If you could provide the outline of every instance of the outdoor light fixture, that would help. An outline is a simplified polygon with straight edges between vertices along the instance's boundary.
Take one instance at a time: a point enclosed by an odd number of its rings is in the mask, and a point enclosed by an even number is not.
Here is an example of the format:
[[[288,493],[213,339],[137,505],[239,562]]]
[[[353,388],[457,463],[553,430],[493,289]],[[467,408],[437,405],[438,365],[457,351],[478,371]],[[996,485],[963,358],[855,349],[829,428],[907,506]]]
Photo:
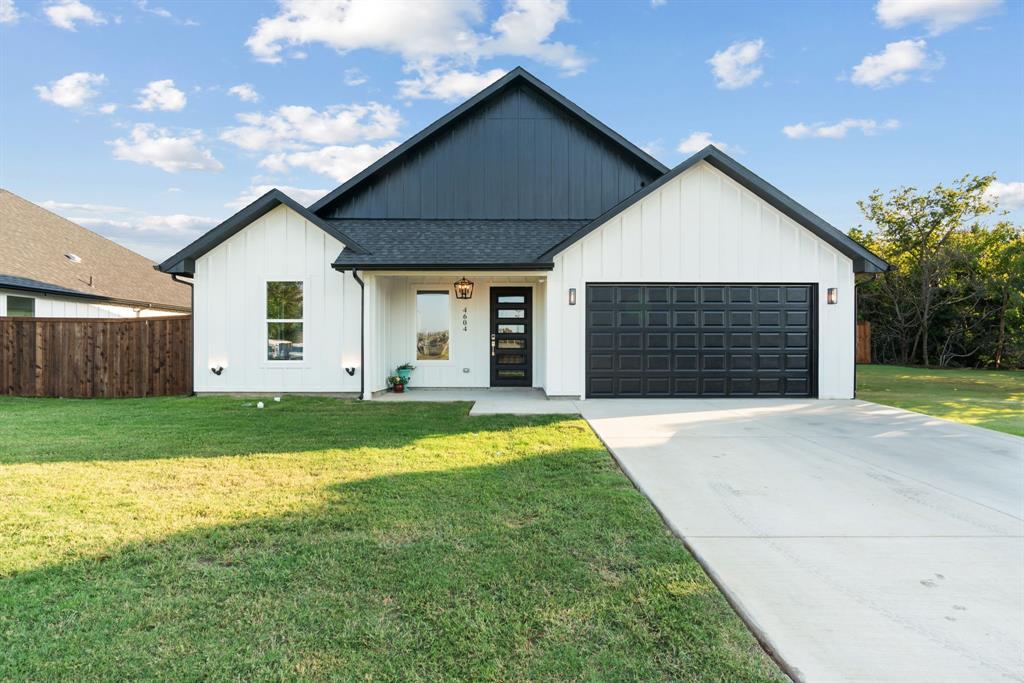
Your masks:
[[[826,300],[829,305],[837,304],[838,300],[838,292],[837,288],[828,288]]]
[[[210,368],[211,372],[216,375],[219,376],[221,375],[224,369],[222,366],[216,366]]]
[[[576,305],[576,288],[569,288],[568,299],[569,305]]]
[[[346,366],[345,371],[349,376],[354,376],[356,369],[355,367],[347,367]]]
[[[471,299],[473,293],[474,283],[468,280],[464,276],[458,281],[453,284],[457,299]]]

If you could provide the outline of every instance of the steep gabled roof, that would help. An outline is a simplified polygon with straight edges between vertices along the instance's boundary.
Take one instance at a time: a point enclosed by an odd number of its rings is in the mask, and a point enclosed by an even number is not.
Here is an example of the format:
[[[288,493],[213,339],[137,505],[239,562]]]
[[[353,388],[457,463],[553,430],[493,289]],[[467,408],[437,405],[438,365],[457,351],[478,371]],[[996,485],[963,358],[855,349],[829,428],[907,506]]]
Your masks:
[[[362,247],[334,226],[315,215],[279,190],[274,188],[166,260],[157,267],[161,272],[193,275],[195,271],[195,260],[278,206],[283,204],[344,244],[346,248],[358,253],[363,253]]]
[[[712,145],[708,145],[653,182],[611,208],[601,215],[539,256],[538,261],[550,260],[554,256],[681,174],[701,161],[705,161],[854,261],[854,272],[886,272],[890,267],[888,263],[757,175]]]
[[[655,175],[660,175],[668,171],[667,167],[521,67],[517,67],[503,77],[434,122],[309,207],[315,213],[319,213],[362,185],[429,140],[435,139],[472,113],[508,89],[522,83],[527,83],[572,117],[583,122],[598,135]]]
[[[152,261],[106,238],[6,190],[0,189],[0,258],[0,288],[81,298],[95,301],[186,312],[190,307],[190,291],[188,287],[154,271]]]

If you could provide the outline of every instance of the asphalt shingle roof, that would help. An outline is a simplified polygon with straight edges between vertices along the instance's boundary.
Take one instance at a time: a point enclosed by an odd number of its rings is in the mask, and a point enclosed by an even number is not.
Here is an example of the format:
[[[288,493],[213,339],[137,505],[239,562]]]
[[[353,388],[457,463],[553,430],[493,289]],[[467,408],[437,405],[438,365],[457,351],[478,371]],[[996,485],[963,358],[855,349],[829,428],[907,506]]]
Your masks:
[[[112,241],[55,214],[4,189],[0,189],[0,252],[0,273],[10,285],[68,295],[136,303],[161,308],[187,310],[192,302],[189,286],[175,282],[167,275],[154,270],[152,261]],[[81,259],[77,263],[67,258],[65,254],[73,254]]]
[[[540,267],[548,263],[537,258],[589,222],[585,220],[565,220],[375,219],[345,219],[326,221],[354,240],[369,253],[359,254],[345,248],[335,262],[336,266],[370,267],[377,266],[416,266],[513,265],[520,266],[535,264]]]

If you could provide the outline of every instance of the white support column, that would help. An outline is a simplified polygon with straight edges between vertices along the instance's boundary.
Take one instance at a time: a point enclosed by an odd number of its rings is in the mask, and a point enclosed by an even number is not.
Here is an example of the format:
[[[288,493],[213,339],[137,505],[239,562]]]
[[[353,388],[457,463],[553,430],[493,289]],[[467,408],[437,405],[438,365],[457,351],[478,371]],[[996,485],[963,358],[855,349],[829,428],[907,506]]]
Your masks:
[[[370,274],[364,274],[364,296],[363,315],[361,323],[363,328],[363,366],[359,369],[363,374],[363,400],[372,400],[373,394],[374,379],[376,372],[378,354],[376,329],[377,285],[376,278]]]

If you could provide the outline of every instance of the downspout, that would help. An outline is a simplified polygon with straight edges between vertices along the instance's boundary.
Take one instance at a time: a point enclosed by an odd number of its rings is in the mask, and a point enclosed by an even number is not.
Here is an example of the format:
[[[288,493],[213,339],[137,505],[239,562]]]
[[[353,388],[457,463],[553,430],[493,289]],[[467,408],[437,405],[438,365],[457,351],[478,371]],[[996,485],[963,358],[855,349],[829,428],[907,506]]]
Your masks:
[[[360,302],[360,385],[359,400],[363,400],[365,389],[365,326],[364,322],[365,308],[365,288],[363,280],[359,276],[355,268],[352,271],[353,277],[360,287],[361,293]]]

